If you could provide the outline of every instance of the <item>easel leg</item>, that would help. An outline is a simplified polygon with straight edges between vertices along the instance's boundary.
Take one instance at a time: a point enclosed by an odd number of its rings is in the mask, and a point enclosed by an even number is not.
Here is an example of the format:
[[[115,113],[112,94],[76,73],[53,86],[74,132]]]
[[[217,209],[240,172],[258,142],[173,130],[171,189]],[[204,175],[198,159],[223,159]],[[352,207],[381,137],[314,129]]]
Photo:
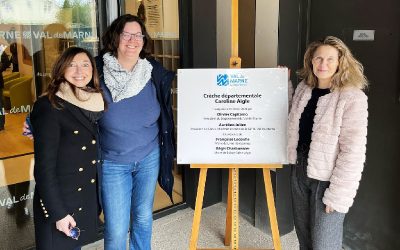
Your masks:
[[[232,168],[232,210],[231,208],[232,217],[231,238],[232,236],[231,243],[231,248],[229,249],[235,249],[233,250],[239,249],[239,170],[238,168],[234,168],[233,170]]]
[[[226,211],[226,220],[225,237],[224,244],[225,246],[229,246],[231,243],[231,238],[232,218],[232,173],[232,169],[229,169],[228,184],[227,202]]]
[[[200,168],[200,173],[197,191],[196,201],[195,205],[195,209],[192,227],[192,232],[190,242],[190,250],[195,250],[197,249],[197,245],[199,232],[200,221],[202,209],[203,201],[205,186],[207,172],[207,168]]]
[[[276,212],[273,193],[270,174],[270,170],[265,168],[264,167],[263,172],[264,180],[267,203],[270,221],[271,228],[274,247],[275,250],[281,250],[281,245],[280,241],[278,225],[277,221]]]

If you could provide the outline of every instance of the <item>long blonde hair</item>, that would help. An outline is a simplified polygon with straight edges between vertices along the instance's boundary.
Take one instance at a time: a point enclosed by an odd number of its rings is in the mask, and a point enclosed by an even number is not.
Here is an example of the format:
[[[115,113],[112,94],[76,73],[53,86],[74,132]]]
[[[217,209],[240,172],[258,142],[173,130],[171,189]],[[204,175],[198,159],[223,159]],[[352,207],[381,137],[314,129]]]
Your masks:
[[[337,49],[339,54],[338,63],[339,61],[337,72],[332,76],[331,83],[331,90],[342,89],[346,87],[352,86],[360,89],[364,89],[368,87],[368,82],[363,72],[364,70],[362,65],[359,61],[355,59],[350,50],[340,39],[332,36],[328,36],[320,40],[312,42],[308,47],[304,55],[303,68],[297,71],[297,75],[304,80],[306,84],[313,88],[318,86],[318,80],[313,71],[312,61],[315,51],[321,46],[328,45],[333,47]]]

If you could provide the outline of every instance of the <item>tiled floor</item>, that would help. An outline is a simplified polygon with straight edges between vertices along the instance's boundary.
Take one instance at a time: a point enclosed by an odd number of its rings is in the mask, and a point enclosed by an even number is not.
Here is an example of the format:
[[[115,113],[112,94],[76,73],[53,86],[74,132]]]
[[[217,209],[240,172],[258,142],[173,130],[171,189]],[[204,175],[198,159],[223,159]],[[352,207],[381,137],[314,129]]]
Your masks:
[[[189,243],[191,232],[192,223],[194,211],[188,208],[154,221],[153,228],[152,250],[185,250],[189,248]],[[203,210],[199,236],[198,247],[211,248],[222,248],[225,229],[225,205],[220,203],[204,209]],[[239,244],[241,248],[273,248],[271,237],[253,226],[241,217],[240,222]],[[281,237],[282,249],[292,250],[299,249],[295,231]],[[100,241],[83,248],[83,250],[103,250],[103,242]]]

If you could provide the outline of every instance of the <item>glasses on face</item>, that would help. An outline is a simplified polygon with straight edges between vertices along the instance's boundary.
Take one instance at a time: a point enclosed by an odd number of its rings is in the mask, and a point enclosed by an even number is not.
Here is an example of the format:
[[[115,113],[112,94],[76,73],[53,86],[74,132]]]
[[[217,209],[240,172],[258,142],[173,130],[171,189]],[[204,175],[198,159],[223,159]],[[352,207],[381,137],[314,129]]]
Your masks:
[[[131,39],[134,40],[138,41],[142,41],[145,36],[146,35],[144,35],[139,32],[134,34],[126,32],[122,32],[121,35],[122,39],[126,41],[130,41]]]
[[[315,64],[320,64],[324,62],[324,60],[325,60],[327,64],[332,64],[337,62],[338,60],[337,58],[333,57],[324,58],[320,56],[319,56],[312,58],[312,63]]]
[[[81,230],[77,227],[72,227],[70,230],[70,237],[75,240],[79,240],[78,239],[80,235]]]

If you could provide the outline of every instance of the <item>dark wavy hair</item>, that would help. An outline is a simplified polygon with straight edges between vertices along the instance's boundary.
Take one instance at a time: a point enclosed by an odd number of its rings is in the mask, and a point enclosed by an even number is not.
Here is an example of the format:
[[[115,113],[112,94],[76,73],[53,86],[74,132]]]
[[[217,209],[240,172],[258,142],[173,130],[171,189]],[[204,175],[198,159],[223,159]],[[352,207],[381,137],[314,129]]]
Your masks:
[[[143,42],[143,47],[139,55],[140,58],[142,59],[146,58],[150,56],[150,41],[151,39],[147,31],[145,26],[140,18],[136,16],[129,14],[125,14],[115,19],[107,29],[104,34],[102,38],[103,45],[104,47],[101,52],[102,55],[108,52],[110,52],[112,56],[117,57],[117,51],[119,44],[120,40],[120,36],[127,22],[136,22],[140,25],[142,34],[144,35]]]
[[[66,83],[70,85],[76,97],[79,99],[76,91],[77,87],[69,82],[65,78],[65,73],[67,68],[77,54],[83,53],[87,55],[90,61],[92,68],[92,79],[83,90],[89,92],[101,93],[103,95],[100,87],[98,75],[95,64],[95,61],[92,55],[85,49],[78,47],[70,47],[63,52],[61,56],[57,59],[53,67],[51,75],[51,81],[46,91],[45,95],[47,95],[51,103],[54,107],[58,109],[62,108],[61,103],[56,99],[56,95],[62,83]]]

